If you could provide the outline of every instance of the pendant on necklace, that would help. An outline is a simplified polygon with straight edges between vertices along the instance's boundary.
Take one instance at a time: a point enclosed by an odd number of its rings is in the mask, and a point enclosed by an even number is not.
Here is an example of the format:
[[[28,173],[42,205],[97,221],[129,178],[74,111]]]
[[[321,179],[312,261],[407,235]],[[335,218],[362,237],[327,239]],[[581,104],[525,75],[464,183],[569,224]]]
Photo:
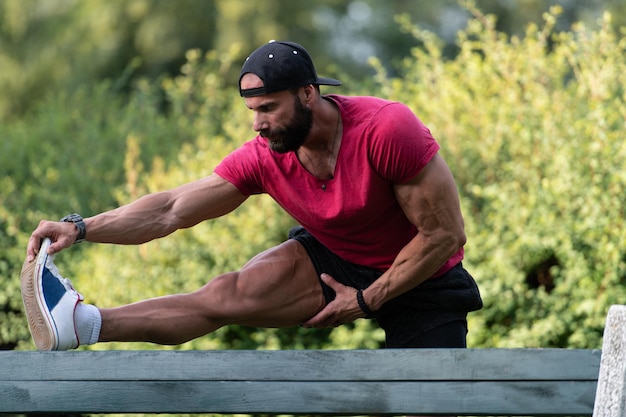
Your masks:
[[[327,188],[325,183],[323,183],[321,189],[322,187],[322,191],[326,191],[326,187]]]

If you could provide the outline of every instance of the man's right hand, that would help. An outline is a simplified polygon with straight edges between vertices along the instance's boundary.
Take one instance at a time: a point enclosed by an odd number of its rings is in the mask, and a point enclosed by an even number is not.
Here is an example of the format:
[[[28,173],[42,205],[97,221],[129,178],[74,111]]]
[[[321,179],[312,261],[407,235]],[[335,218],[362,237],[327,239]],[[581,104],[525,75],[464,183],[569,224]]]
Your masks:
[[[39,252],[42,240],[47,237],[51,238],[52,243],[48,249],[48,254],[53,254],[58,252],[65,248],[72,246],[78,235],[78,231],[74,224],[70,222],[58,222],[42,220],[30,236],[27,247],[27,258],[28,262],[32,262],[36,257]]]

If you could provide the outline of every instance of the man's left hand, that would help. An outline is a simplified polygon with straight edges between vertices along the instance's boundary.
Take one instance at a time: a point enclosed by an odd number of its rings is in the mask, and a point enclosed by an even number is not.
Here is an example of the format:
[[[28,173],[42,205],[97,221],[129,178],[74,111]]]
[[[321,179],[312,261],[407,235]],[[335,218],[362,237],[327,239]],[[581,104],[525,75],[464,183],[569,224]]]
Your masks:
[[[336,327],[342,324],[350,322],[365,316],[358,304],[356,296],[357,289],[341,284],[328,274],[323,273],[321,276],[322,281],[334,290],[336,294],[335,299],[329,303],[319,312],[314,316],[302,324],[303,327],[318,328]]]

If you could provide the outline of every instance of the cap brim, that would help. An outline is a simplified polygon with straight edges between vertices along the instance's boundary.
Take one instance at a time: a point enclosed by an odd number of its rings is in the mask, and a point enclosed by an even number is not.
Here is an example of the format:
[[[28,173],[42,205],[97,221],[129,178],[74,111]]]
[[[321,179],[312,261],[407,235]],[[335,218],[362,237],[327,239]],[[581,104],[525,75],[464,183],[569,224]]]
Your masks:
[[[342,82],[338,80],[330,78],[318,77],[316,84],[321,85],[338,86],[342,85]]]

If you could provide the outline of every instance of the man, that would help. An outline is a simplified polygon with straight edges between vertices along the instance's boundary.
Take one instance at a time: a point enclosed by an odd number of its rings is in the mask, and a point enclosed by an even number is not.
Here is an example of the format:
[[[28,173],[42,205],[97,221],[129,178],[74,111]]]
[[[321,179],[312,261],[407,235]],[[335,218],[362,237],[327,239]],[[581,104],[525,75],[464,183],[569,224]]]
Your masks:
[[[243,65],[238,87],[247,107],[254,112],[255,137],[224,159],[210,176],[171,190],[145,196],[130,204],[84,219],[75,213],[58,222],[42,221],[31,236],[22,273],[22,293],[31,333],[39,350],[64,350],[87,344],[110,341],[146,341],[162,344],[179,344],[231,324],[266,327],[294,326],[331,327],[366,317],[375,318],[385,331],[388,347],[465,347],[467,312],[483,307],[476,284],[461,264],[465,234],[455,182],[430,132],[405,105],[370,97],[321,96],[319,85],[340,86],[340,81],[318,77],[309,54],[302,46],[289,42],[270,42],[254,51]],[[195,292],[161,297],[114,308],[100,309],[82,302],[82,298],[53,265],[54,254],[78,241],[137,245],[233,211],[252,194],[269,193],[302,227],[292,229],[288,240],[252,258],[242,269],[215,277]]]

